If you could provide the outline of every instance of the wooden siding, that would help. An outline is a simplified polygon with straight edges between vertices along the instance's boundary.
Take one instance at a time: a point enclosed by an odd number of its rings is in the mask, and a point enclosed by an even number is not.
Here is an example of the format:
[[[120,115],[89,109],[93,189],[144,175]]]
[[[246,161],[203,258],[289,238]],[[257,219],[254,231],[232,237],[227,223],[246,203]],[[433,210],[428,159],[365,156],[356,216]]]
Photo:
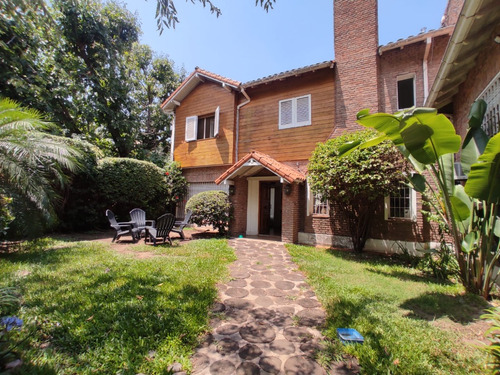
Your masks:
[[[262,85],[255,88],[249,88],[247,91],[252,101],[242,108],[240,114],[240,126],[238,159],[253,150],[267,154],[279,161],[307,160],[318,142],[324,142],[328,137],[334,125],[334,70],[329,68],[284,80]],[[296,97],[302,96],[311,94],[311,116],[312,124],[308,126],[278,130],[279,115],[279,101]]]
[[[194,89],[182,102],[180,106],[176,109],[175,138],[174,160],[179,161],[183,168],[194,167],[224,165],[229,165],[233,163],[234,145],[235,103],[236,97],[234,92],[230,92],[223,88],[219,85],[211,82],[204,82]],[[186,117],[193,116],[199,116],[213,115],[217,107],[220,107],[219,130],[219,135],[214,138],[205,139],[188,142],[185,141],[185,129]]]

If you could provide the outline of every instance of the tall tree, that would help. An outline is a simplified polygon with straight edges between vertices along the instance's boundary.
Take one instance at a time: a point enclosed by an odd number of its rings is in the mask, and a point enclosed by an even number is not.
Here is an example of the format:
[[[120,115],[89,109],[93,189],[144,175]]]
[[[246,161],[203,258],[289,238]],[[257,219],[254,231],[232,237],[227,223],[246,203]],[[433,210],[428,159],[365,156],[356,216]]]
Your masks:
[[[177,88],[183,78],[184,73],[179,74],[174,71],[174,64],[166,57],[156,56],[149,46],[136,43],[127,55],[127,63],[129,67],[133,90],[130,95],[134,101],[134,107],[133,116],[138,119],[140,125],[138,137],[140,141],[140,147],[136,147],[134,154],[137,158],[150,160],[163,167],[165,160],[170,148],[171,124],[171,118],[163,113],[160,108],[160,104]]]

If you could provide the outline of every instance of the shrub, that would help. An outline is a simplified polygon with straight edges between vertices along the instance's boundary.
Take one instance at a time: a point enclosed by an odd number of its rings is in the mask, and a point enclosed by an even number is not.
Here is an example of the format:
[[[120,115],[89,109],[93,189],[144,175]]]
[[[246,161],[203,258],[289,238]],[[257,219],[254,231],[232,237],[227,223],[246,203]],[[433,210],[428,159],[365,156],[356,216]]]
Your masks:
[[[171,211],[174,212],[177,203],[181,201],[185,196],[187,192],[188,184],[186,178],[182,174],[181,168],[179,163],[175,162],[170,162],[164,165],[167,194],[166,202],[169,206]]]
[[[186,205],[186,210],[192,210],[191,222],[200,225],[211,225],[218,230],[221,235],[226,235],[230,217],[230,202],[227,194],[222,191],[206,191],[195,195],[189,199]]]
[[[338,208],[347,220],[353,244],[354,250],[358,252],[362,251],[366,241],[370,220],[373,216],[372,203],[393,192],[404,179],[405,164],[398,151],[393,145],[388,142],[380,144],[376,147],[363,149],[358,149],[347,156],[341,157],[340,155],[345,144],[352,142],[359,143],[374,136],[373,130],[354,133],[348,133],[323,143],[319,143],[313,153],[308,169],[310,186],[313,192],[320,195]]]
[[[104,158],[98,162],[97,168],[98,172],[97,180],[100,200],[104,206],[102,209],[102,218],[104,218],[104,212],[105,208],[111,209],[118,217],[122,221],[126,221],[129,217],[129,211],[136,207],[141,208],[147,212],[148,218],[156,218],[165,212],[167,207],[166,204],[167,192],[164,171],[152,163],[128,158]]]

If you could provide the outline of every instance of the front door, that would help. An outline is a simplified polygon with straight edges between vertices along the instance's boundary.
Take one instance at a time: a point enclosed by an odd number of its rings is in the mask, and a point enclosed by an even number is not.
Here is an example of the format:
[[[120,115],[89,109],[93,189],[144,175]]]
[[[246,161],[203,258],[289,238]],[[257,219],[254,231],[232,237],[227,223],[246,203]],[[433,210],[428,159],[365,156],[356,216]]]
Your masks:
[[[259,188],[259,234],[268,235],[281,235],[282,200],[282,184],[277,181],[261,181]]]

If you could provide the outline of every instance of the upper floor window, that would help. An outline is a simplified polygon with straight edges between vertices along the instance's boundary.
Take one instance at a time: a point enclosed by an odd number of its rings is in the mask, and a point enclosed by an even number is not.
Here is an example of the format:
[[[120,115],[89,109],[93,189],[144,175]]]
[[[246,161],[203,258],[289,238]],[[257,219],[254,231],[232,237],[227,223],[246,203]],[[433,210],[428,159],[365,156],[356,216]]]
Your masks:
[[[416,195],[414,190],[407,186],[403,184],[401,184],[398,190],[390,196],[385,198],[385,220],[393,218],[400,219],[416,220]]]
[[[397,76],[397,91],[398,105],[398,109],[404,109],[412,107],[416,105],[415,96],[415,74],[406,74],[408,75]]]
[[[279,129],[284,129],[311,125],[311,95],[307,95],[303,96],[279,101]]]
[[[211,138],[216,137],[219,133],[219,117],[220,107],[217,107],[213,115],[203,116],[190,116],[186,118],[185,139],[187,142],[192,141]]]

